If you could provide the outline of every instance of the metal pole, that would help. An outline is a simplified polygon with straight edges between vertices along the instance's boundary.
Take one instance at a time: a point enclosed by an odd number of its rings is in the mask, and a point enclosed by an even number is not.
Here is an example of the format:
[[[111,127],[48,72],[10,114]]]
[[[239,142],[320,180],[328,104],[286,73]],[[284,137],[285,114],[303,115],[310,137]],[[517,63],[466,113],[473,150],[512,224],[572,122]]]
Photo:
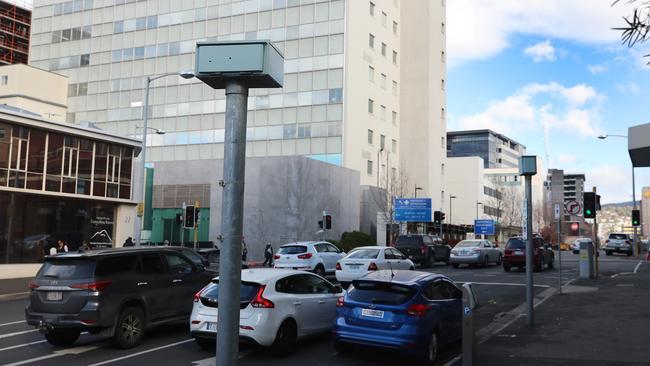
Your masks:
[[[140,182],[135,184],[139,184],[139,191],[138,204],[142,204],[144,207],[145,191],[146,163],[147,135],[148,131],[148,114],[149,96],[151,77],[147,75],[146,82],[143,111],[143,127],[142,150],[141,154],[142,158],[142,174]],[[135,224],[135,245],[141,245],[141,235],[144,213],[143,211],[143,216],[136,215]]]
[[[533,312],[533,299],[534,295],[533,280],[533,249],[532,226],[532,183],[531,185],[532,177],[526,174],[525,179],[526,201],[526,277],[526,304],[527,314],[526,321],[527,325],[533,325],[534,321]]]
[[[443,222],[441,219],[440,224],[439,231],[440,235],[440,239],[444,238],[443,237]],[[442,206],[440,210],[442,214]]]
[[[450,216],[449,223],[451,225],[453,225],[452,216],[452,204],[453,196],[450,196],[450,203],[449,218]]]
[[[634,166],[632,166],[632,176],[633,196],[633,209],[635,210],[637,209],[635,181],[635,175]],[[633,226],[634,240],[633,251],[636,257],[639,253],[637,246],[638,239],[637,234],[637,226]]]
[[[417,198],[417,192],[418,188],[416,183],[415,185],[414,192],[414,198]]]
[[[598,278],[599,267],[598,258],[599,253],[598,248],[599,248],[598,241],[598,231],[597,216],[597,212],[595,211],[595,215],[594,222],[592,227],[593,235],[593,241],[592,241],[594,252],[594,278]],[[594,186],[592,189],[595,199],[597,199],[597,188]]]
[[[326,212],[324,209],[322,212],[322,226],[323,224],[321,235],[321,241],[324,241],[325,239],[326,221]]]
[[[562,294],[562,260],[561,239],[561,215],[559,215],[557,221],[558,246],[559,269],[559,293]]]
[[[246,136],[248,88],[242,82],[234,81],[228,83],[226,87],[226,107],[223,179],[225,183],[223,194],[222,219],[222,230],[224,241],[221,249],[220,260],[220,296],[218,317],[216,351],[216,365],[223,366],[236,366],[238,361],[240,299],[240,287],[241,279],[243,224]]]
[[[195,211],[194,230],[194,242],[193,244],[194,250],[197,250],[198,242],[198,234],[199,222],[198,217],[198,216],[200,216],[195,213],[200,210],[199,203],[200,205],[199,201],[195,201]]]

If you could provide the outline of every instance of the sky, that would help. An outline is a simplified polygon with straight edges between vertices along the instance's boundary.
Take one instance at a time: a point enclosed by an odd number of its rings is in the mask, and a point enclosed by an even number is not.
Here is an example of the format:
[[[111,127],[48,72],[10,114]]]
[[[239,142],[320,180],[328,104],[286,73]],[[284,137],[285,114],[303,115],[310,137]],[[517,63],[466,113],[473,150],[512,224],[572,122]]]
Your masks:
[[[623,16],[631,13],[629,4],[612,5],[613,0],[447,0],[447,94],[447,130],[483,129],[488,128],[507,136],[526,146],[528,154],[542,157],[545,172],[548,167],[586,175],[586,191],[596,186],[603,203],[630,201],[632,197],[631,168],[626,138],[610,137],[602,141],[596,137],[601,134],[627,135],[628,127],[650,122],[650,67],[643,55],[650,53],[650,42],[630,49],[620,42],[620,32],[611,29],[624,25]],[[650,168],[636,168],[637,200],[642,186],[650,186]]]

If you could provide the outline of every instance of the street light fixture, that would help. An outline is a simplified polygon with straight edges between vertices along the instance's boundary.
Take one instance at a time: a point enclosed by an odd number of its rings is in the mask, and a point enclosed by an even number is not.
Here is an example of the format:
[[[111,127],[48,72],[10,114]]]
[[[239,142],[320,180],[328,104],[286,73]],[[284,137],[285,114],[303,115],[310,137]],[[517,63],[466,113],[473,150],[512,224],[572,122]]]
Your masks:
[[[414,191],[414,198],[417,198],[417,191],[419,190],[423,190],[423,188],[422,187],[418,187],[416,183]]]
[[[165,132],[164,130],[152,127],[147,127],[148,130],[152,130],[153,131],[157,134],[159,135],[163,135],[166,134],[166,130]],[[144,128],[140,126],[136,126],[136,129],[144,129]]]
[[[143,112],[143,129],[144,131],[142,141],[142,165],[141,172],[142,170],[141,180],[139,184],[140,189],[137,191],[139,192],[138,203],[144,205],[144,193],[145,189],[144,184],[146,172],[146,159],[147,137],[146,130],[150,129],[148,125],[149,111],[149,101],[150,83],[164,77],[177,75],[185,79],[190,79],[195,77],[194,71],[184,71],[171,73],[167,73],[155,76],[146,76],[146,81],[144,101]],[[140,246],[142,227],[142,216],[136,214],[135,225],[135,244]],[[164,134],[164,131],[155,129],[157,134]]]

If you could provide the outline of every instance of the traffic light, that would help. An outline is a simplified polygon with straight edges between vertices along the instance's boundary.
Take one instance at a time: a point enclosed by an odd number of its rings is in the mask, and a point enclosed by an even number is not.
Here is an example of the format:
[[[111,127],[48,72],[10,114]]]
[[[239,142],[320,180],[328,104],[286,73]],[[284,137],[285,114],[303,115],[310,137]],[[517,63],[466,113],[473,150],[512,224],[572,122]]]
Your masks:
[[[195,207],[193,206],[186,206],[184,216],[184,228],[194,228],[195,226]]]
[[[441,212],[441,222],[444,222],[446,217],[446,214],[443,212]]]
[[[200,222],[200,208],[196,208],[195,211],[195,216],[194,214],[195,220],[195,224],[197,224],[197,226]]]
[[[442,212],[440,211],[434,211],[434,223],[436,224],[440,224],[442,221]]]
[[[332,216],[330,215],[326,215],[325,218],[325,228],[326,230],[330,230],[332,227]]]
[[[632,210],[632,226],[640,226],[640,210],[636,209]]]
[[[595,218],[596,216],[596,194],[593,192],[584,192],[583,194],[584,214],[584,218]]]
[[[319,229],[323,229],[323,220],[319,220],[318,223]]]

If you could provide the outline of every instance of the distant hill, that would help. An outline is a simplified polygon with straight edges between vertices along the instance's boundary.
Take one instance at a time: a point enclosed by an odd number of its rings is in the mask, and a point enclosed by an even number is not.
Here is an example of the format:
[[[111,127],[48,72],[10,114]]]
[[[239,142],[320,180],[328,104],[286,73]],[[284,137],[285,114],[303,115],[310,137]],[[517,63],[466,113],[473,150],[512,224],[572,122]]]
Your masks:
[[[616,207],[632,207],[633,205],[633,201],[627,201],[629,202],[611,203],[607,204],[603,204],[602,203],[601,208]],[[639,206],[639,203],[638,204]]]

